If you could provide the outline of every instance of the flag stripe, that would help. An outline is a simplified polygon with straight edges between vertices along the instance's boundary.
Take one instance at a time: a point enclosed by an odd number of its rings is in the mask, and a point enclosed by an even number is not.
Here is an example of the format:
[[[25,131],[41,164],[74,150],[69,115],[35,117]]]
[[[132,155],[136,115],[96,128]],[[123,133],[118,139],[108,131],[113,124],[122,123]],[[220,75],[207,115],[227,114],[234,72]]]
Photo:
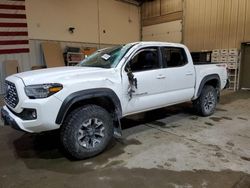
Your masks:
[[[4,9],[19,10],[25,10],[25,6],[23,5],[12,5],[0,4],[0,9]]]
[[[27,23],[26,19],[17,19],[11,18],[13,19],[7,18],[0,18],[0,22],[3,23]]]
[[[0,36],[28,36],[28,32],[0,32]]]
[[[0,45],[12,45],[25,44],[29,44],[29,41],[27,40],[2,40],[4,41],[0,41]]]
[[[20,49],[29,48],[29,45],[27,44],[18,44],[14,45],[0,45],[0,50],[9,49]]]
[[[29,53],[28,29],[25,10],[25,0],[0,0],[0,55],[3,54]]]
[[[0,14],[24,14],[24,16],[26,12],[24,11],[26,10],[16,10],[4,9],[0,9]]]
[[[10,40],[28,40],[28,36],[0,36],[0,41],[3,40],[7,40],[5,41]]]
[[[8,22],[10,23],[4,22],[0,22],[0,27],[27,27],[27,23],[12,23]]]
[[[13,28],[9,27],[0,27],[0,32],[28,32],[28,28],[26,27],[21,27],[17,28],[11,27]]]
[[[29,52],[29,48],[24,48],[22,49],[8,49],[0,50],[0,54],[6,54],[21,53],[28,53]]]
[[[8,14],[0,13],[0,18],[12,18],[21,19],[26,18],[26,15],[24,14]]]
[[[1,4],[10,5],[23,5],[24,7],[25,3],[24,1],[15,1],[5,0],[1,0]]]

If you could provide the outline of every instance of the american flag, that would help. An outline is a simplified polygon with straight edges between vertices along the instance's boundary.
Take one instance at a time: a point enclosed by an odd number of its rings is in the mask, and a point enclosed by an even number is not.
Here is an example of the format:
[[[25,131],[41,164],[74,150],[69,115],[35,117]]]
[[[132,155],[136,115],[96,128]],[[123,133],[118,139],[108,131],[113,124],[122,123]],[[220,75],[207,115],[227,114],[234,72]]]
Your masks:
[[[29,46],[28,33],[26,16],[25,9],[25,0],[0,0],[0,55],[3,54],[27,53],[29,52]]]

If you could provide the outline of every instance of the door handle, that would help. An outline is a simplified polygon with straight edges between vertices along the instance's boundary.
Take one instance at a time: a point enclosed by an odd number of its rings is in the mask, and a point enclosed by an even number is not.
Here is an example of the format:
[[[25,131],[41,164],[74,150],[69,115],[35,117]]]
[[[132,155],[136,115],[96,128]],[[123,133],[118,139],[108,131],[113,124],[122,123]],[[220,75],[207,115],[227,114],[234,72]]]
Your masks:
[[[192,75],[194,74],[191,72],[187,72],[186,74],[187,76]]]
[[[167,78],[163,75],[159,75],[158,74],[157,79],[164,79]]]

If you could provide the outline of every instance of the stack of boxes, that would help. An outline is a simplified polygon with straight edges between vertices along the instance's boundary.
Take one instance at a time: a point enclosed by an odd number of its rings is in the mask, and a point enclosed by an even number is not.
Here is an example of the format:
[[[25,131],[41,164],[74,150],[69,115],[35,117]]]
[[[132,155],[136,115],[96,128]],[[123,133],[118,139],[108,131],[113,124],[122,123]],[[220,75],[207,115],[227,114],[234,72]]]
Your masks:
[[[211,61],[215,63],[220,63],[221,62],[221,58],[220,49],[216,49],[212,51],[212,56],[211,54],[212,58],[211,56]]]
[[[238,61],[239,57],[238,50],[236,49],[229,49],[228,56],[228,69],[237,69],[238,67]]]
[[[216,49],[212,51],[212,56],[211,61],[214,63],[226,63],[228,68],[229,74],[230,85],[229,89],[237,90],[238,76],[238,66],[239,54],[238,49],[234,48],[230,49]]]

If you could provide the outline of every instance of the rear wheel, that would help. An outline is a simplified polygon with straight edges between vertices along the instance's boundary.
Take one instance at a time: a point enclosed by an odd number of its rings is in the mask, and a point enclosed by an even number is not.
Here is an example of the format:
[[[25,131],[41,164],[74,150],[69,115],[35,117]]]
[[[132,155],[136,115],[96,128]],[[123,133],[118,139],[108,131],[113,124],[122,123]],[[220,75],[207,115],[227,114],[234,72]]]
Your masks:
[[[67,117],[65,121],[62,126],[61,133],[61,141],[64,148],[66,152],[76,159],[83,159],[91,157],[96,155],[102,152],[107,146],[111,140],[113,136],[113,122],[111,117],[109,113],[104,109],[98,106],[94,105],[88,105],[78,108],[70,113]]]
[[[213,86],[209,85],[205,85],[203,89],[202,90],[201,94],[198,99],[196,99],[193,103],[194,107],[198,114],[202,115],[203,116],[209,116],[213,114],[215,110],[217,103],[218,94],[217,94],[216,90]]]

